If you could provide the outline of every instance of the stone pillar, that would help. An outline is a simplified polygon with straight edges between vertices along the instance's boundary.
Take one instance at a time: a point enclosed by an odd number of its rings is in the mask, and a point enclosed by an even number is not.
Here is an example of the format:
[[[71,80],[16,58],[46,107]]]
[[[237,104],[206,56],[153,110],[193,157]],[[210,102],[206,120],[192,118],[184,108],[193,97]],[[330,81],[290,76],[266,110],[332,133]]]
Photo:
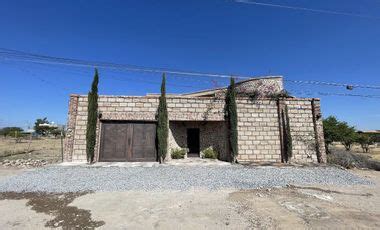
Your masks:
[[[68,118],[66,134],[64,149],[64,161],[67,162],[71,162],[73,153],[74,138],[76,122],[77,112],[78,114],[78,101],[79,95],[70,95],[69,105],[68,112]]]
[[[98,109],[98,115],[96,129],[96,142],[94,150],[94,162],[98,162],[99,161],[100,149],[101,132],[101,123],[99,115],[100,113]]]
[[[324,137],[323,128],[322,113],[321,115],[320,100],[318,99],[312,99],[311,103],[312,107],[312,112],[314,129],[316,150],[317,158],[319,163],[326,163],[327,159],[326,158],[326,153]]]

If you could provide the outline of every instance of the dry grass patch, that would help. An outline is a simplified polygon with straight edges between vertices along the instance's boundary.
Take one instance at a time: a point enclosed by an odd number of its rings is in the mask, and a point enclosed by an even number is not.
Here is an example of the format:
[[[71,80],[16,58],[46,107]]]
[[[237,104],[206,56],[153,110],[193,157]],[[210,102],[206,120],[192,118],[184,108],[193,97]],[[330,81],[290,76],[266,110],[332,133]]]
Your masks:
[[[29,140],[25,139],[21,140],[18,144],[14,138],[0,138],[0,162],[6,159],[10,160],[19,159],[34,159],[45,160],[49,162],[57,162],[61,161],[61,143],[60,139],[49,138],[45,138]]]

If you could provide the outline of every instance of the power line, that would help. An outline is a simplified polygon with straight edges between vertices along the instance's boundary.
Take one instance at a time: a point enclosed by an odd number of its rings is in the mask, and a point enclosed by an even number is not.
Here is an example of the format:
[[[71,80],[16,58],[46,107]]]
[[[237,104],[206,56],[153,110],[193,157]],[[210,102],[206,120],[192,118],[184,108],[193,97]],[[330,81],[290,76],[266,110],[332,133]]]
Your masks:
[[[134,80],[144,83],[152,84],[156,85],[160,85],[162,83],[160,82],[152,81],[140,79],[133,78],[133,79],[130,78],[126,80],[124,76],[123,79],[118,78],[114,76],[108,75],[106,76],[109,76],[114,77],[113,79],[115,80],[122,81],[131,82],[129,81]],[[185,85],[180,84],[166,83],[166,85],[171,86],[173,86],[181,88],[188,88],[199,89],[197,90],[205,88],[203,86],[199,86]]]
[[[313,97],[317,95],[322,96],[339,96],[358,97],[366,99],[380,99],[380,95],[366,95],[362,94],[340,93],[322,92],[316,91],[318,92],[312,92],[308,90],[296,91],[291,90],[290,93],[293,95],[304,95],[308,97]],[[43,83],[48,84],[54,87],[59,88],[63,92],[67,92],[69,89],[60,86],[45,79],[41,78],[34,73],[32,71],[25,68],[17,67],[22,71],[28,73],[35,77],[40,81]],[[200,89],[204,87],[199,87],[188,85],[181,85],[177,84],[167,83],[167,85],[178,87]],[[159,82],[151,81],[140,79],[138,79],[134,78],[133,80],[138,82],[139,83],[145,83],[157,85],[161,83]],[[106,75],[111,77],[115,80],[124,81],[130,81],[123,76],[123,79],[116,78],[114,78],[119,76],[114,75]],[[84,72],[80,71],[78,72],[82,73]]]
[[[224,79],[229,78],[232,76],[238,79],[251,79],[252,77],[243,76],[239,75],[223,74],[209,73],[205,73],[190,71],[186,71],[174,70],[162,68],[152,68],[148,67],[131,65],[127,64],[119,64],[104,62],[95,62],[83,60],[57,57],[28,53],[20,51],[0,48],[0,56],[7,59],[23,61],[35,63],[55,64],[62,65],[76,66],[87,67],[99,67],[108,69],[137,72],[158,73],[165,73],[175,75],[180,75],[188,77],[201,77],[222,78]],[[374,85],[367,85],[344,83],[328,82],[309,80],[296,80],[286,79],[283,81],[299,84],[324,85],[329,86],[348,87],[353,88],[357,88],[374,89],[379,90],[380,86]]]
[[[64,87],[56,85],[57,84],[53,83],[52,82],[42,78],[38,76],[34,73],[29,70],[28,70],[24,68],[20,67],[19,69],[23,72],[27,73],[33,76],[38,80],[43,83],[46,84],[53,86],[55,88],[61,90],[58,93],[62,95],[65,95],[62,93],[68,91],[68,89]]]
[[[319,95],[324,96],[344,96],[355,97],[372,98],[380,99],[380,95],[366,95],[358,94],[342,93],[337,93],[321,92],[317,92]]]
[[[146,83],[156,85],[160,85],[162,81],[152,81],[144,79],[140,79],[136,77],[132,77],[124,75],[123,75],[121,80],[120,76],[116,75],[116,73],[120,73],[112,69],[111,70],[107,70],[111,72],[111,74],[105,74],[105,77],[108,77],[114,80],[126,82],[131,82],[131,80],[136,81],[143,83]],[[198,86],[183,84],[170,83],[170,81],[165,85],[178,87],[181,88],[189,88],[200,89],[204,89],[204,83],[202,86]],[[78,69],[68,72],[65,68],[63,72],[62,69],[58,69],[65,74],[65,73],[74,74],[80,73],[81,74],[91,74],[91,71],[81,71]],[[211,81],[201,80],[200,82],[211,84]],[[46,67],[46,65],[41,65],[41,67]],[[199,80],[201,79],[194,79],[200,81]],[[195,80],[193,79],[192,79],[193,82]],[[54,70],[52,71],[58,71],[56,70]],[[171,76],[174,77],[176,76]]]
[[[286,5],[275,4],[258,2],[257,1],[241,0],[234,0],[234,2],[239,3],[246,4],[259,5],[257,6],[273,7],[287,9],[302,11],[307,11],[317,13],[330,14],[348,16],[364,18],[380,20],[380,17],[365,15],[352,13],[340,11],[336,11],[320,9],[301,7]]]
[[[284,81],[299,84],[305,84],[322,85],[340,87],[346,87],[357,88],[376,89],[380,89],[380,86],[370,85],[363,85],[355,84],[341,83],[329,82],[319,81],[305,80],[307,81],[299,80],[294,80],[284,79]]]
[[[365,99],[380,99],[380,95],[372,95],[360,94],[342,93],[323,92],[318,91],[314,92],[308,91],[295,91],[291,90],[290,93],[292,95],[303,95],[307,97],[324,96],[338,96],[355,97],[359,97]]]
[[[61,69],[53,68],[57,66],[56,66],[49,64],[49,65],[38,63],[34,63],[44,68],[49,67],[54,69],[52,70],[47,70],[41,69],[39,70],[46,71],[58,71],[65,74],[67,73],[70,74],[75,74],[79,73],[83,75],[84,74],[89,75],[87,74],[91,74],[93,70],[85,70],[81,71],[80,69],[71,69],[73,70],[59,68]],[[192,77],[186,76],[186,77],[190,78],[192,83],[194,83],[194,81],[202,83],[202,87],[197,86],[197,87],[192,85],[174,84],[169,83],[166,85],[179,86],[177,87],[198,88],[196,89],[204,88],[204,83],[211,84],[213,80],[200,79],[196,79]],[[154,83],[161,84],[161,81],[157,82],[153,81],[149,81],[149,82],[144,79],[143,80],[141,79],[133,78],[133,80],[142,81],[140,82]],[[123,73],[126,71],[122,71],[113,69],[107,69],[107,71],[117,74]],[[170,78],[174,78],[183,79],[183,76],[169,75]],[[125,75],[121,77],[132,79],[132,77],[129,77]],[[106,76],[108,76],[113,77],[113,76],[117,77],[119,76],[106,74]],[[146,74],[151,74],[149,73],[143,73]],[[119,80],[123,80],[121,79],[116,79]],[[129,71],[132,72],[134,71]],[[228,80],[230,79],[225,79]]]
[[[206,83],[207,84],[211,84],[212,78],[207,79],[205,78],[196,78],[192,76],[182,75],[177,75],[171,74],[166,76],[169,78],[178,79],[179,79],[182,81],[185,79],[192,82],[192,83],[197,82],[198,82],[203,85]],[[135,72],[136,71],[122,70],[108,69],[106,70],[115,73],[133,72]],[[147,74],[145,75],[153,74],[155,73],[151,73],[141,72],[141,74]],[[221,80],[228,80],[230,79],[224,78]]]
[[[100,67],[105,68],[126,70],[133,71],[141,72],[160,73],[164,73],[171,74],[192,76],[205,77],[210,77],[229,78],[236,75],[232,74],[225,74],[205,73],[167,69],[163,68],[152,68],[140,66],[131,65],[127,64],[118,64],[106,62],[94,62],[82,60],[57,57],[50,56],[40,55],[13,50],[8,49],[0,48],[0,56],[4,56],[2,57],[12,59],[38,63],[53,64],[69,65],[73,66],[92,67]],[[241,78],[249,79],[249,77],[238,76]]]
[[[44,83],[60,89],[61,90],[68,93],[69,89],[68,88],[62,87],[52,82],[47,80],[40,77],[35,73],[31,70],[24,67],[17,67],[19,66],[15,67],[21,70],[21,71],[29,74],[36,78],[40,81]],[[162,82],[151,81],[143,79],[133,78],[133,80],[131,77],[123,76],[123,79],[118,78],[119,76],[113,74],[111,75],[107,74],[106,77],[109,77],[114,80],[126,82],[131,82],[131,80],[135,81],[134,82],[151,84],[154,85],[160,85],[161,83]],[[180,88],[191,88],[199,90],[205,88],[204,85],[200,86],[186,85],[180,84],[176,84],[168,82],[167,84],[168,86],[172,86]],[[89,74],[89,72],[85,72],[78,70],[75,71],[82,74]],[[71,72],[71,74],[75,74],[74,72]],[[51,70],[54,71],[58,71],[56,70]],[[65,73],[66,69],[65,71],[62,73]],[[47,66],[42,66],[45,67]],[[63,70],[58,70],[61,71]]]

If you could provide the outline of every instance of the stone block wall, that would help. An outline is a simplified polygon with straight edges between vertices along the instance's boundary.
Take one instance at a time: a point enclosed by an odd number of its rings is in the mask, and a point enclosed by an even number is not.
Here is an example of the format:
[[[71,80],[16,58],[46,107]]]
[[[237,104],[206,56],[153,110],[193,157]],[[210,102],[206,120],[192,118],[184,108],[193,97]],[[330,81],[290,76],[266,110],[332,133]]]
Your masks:
[[[316,147],[318,162],[321,163],[325,163],[327,162],[325,144],[323,128],[323,122],[321,108],[320,104],[320,100],[316,99],[311,100],[313,116],[314,127],[315,137],[314,141],[316,142]]]
[[[281,162],[281,141],[279,125],[278,107],[276,101],[267,99],[250,100],[240,97],[237,101],[238,117],[238,143],[239,153],[238,160],[242,162]],[[321,119],[314,120],[316,114],[320,114],[319,100],[314,100],[314,106],[312,106],[312,99],[287,99],[286,103],[289,107],[289,114],[293,139],[293,145],[294,161],[308,162],[317,160],[316,145],[323,158],[325,154]],[[98,160],[101,125],[101,120],[148,121],[155,121],[158,102],[158,96],[100,96],[98,101],[100,118],[97,127],[97,142],[95,160]],[[169,119],[171,121],[202,122],[196,125],[210,123],[205,130],[211,130],[212,122],[225,122],[224,113],[224,99],[201,97],[185,97],[167,96]],[[67,137],[65,141],[65,161],[86,161],[86,134],[87,112],[87,96],[81,95],[71,95],[70,99]],[[227,135],[227,129],[224,124],[217,127],[216,131]],[[220,149],[226,148],[226,143],[221,140]],[[181,129],[172,123],[171,129]],[[179,143],[169,142],[170,146],[175,146]],[[216,139],[225,139],[216,134]],[[210,137],[212,143],[214,137]]]
[[[289,121],[292,139],[293,145],[293,157],[290,161],[307,162],[317,162],[316,146],[312,107],[310,100],[306,100],[292,99],[293,100],[288,100],[284,103],[288,106],[288,111]]]
[[[237,101],[238,125],[238,149],[239,153],[238,160],[242,162],[258,162],[262,161],[273,162],[281,162],[281,154],[279,125],[276,101],[270,100],[257,100],[241,99]]]

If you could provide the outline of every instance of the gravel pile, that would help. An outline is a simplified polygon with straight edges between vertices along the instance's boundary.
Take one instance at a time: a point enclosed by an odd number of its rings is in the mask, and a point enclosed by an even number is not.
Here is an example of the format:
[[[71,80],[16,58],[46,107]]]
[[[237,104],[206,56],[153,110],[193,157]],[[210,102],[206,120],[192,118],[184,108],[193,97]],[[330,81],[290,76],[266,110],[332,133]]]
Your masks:
[[[289,184],[298,185],[323,184],[344,185],[371,184],[371,182],[354,175],[347,171],[331,167],[302,168],[288,167],[246,167],[237,165],[235,166],[209,166],[205,167],[201,166],[183,166],[149,167],[132,167],[128,168],[114,167],[68,167],[56,166],[41,168],[31,171],[0,181],[0,192],[12,191],[19,192],[57,192],[102,191],[143,190],[143,191],[160,190],[187,190],[193,187],[210,189],[211,190],[225,188],[247,189],[285,186]]]
[[[5,167],[10,167],[27,168],[40,167],[45,166],[48,162],[44,160],[23,159],[11,160],[10,160],[6,159],[1,162],[0,163],[1,164]]]

